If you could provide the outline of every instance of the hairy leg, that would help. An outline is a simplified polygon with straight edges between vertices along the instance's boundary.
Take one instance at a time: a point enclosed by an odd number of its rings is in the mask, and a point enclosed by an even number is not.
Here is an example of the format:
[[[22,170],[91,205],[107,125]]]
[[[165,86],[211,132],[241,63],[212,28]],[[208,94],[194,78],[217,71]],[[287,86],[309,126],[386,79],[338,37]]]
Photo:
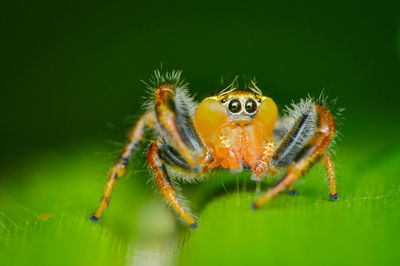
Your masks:
[[[148,162],[155,176],[157,182],[165,199],[170,203],[173,208],[191,228],[195,229],[198,225],[197,221],[193,218],[191,216],[184,208],[178,200],[176,196],[175,190],[169,178],[165,167],[164,160],[160,158],[159,150],[161,147],[160,143],[156,139],[150,146],[148,150]]]
[[[156,128],[161,137],[167,139],[172,142],[177,149],[177,152],[182,155],[181,165],[187,165],[190,172],[200,172],[208,169],[201,169],[202,162],[209,155],[203,149],[203,145],[194,130],[189,110],[191,106],[186,103],[192,101],[186,97],[184,85],[180,85],[169,83],[162,83],[154,90],[154,100],[155,110],[144,115],[137,123],[130,133],[129,140],[119,158],[110,170],[104,192],[99,206],[90,220],[97,221],[102,217],[104,211],[109,204],[110,198],[115,185],[118,178],[124,174],[128,163],[138,144],[144,138],[144,129],[149,126]]]
[[[333,160],[331,156],[328,152],[324,152],[326,153],[321,157],[321,161],[322,163],[325,167],[328,175],[328,179],[330,187],[330,198],[335,201],[339,199],[338,197],[337,190],[335,173]]]
[[[312,105],[309,111],[315,111],[318,119],[316,128],[313,135],[304,146],[297,155],[295,160],[290,165],[286,174],[274,187],[270,188],[267,192],[252,203],[252,208],[259,208],[279,193],[288,188],[296,180],[302,176],[306,170],[307,170],[324,154],[328,146],[334,135],[335,129],[335,123],[331,111],[320,105]],[[297,129],[292,132],[298,131]]]
[[[125,173],[127,165],[132,155],[135,151],[139,143],[143,140],[145,128],[150,126],[154,123],[154,118],[151,113],[147,113],[140,118],[131,131],[129,136],[128,141],[118,159],[114,164],[110,170],[108,176],[108,180],[106,184],[104,192],[99,205],[97,209],[93,215],[90,219],[93,221],[99,220],[102,216],[106,208],[108,207],[111,195],[117,180],[120,177]]]
[[[157,119],[161,125],[166,131],[179,152],[195,173],[200,171],[200,160],[203,155],[203,145],[195,132],[188,108],[192,108],[184,103],[184,93],[177,91],[174,84],[164,84],[156,89],[154,95]],[[180,99],[176,99],[179,95]],[[184,89],[180,88],[178,89],[182,90]]]

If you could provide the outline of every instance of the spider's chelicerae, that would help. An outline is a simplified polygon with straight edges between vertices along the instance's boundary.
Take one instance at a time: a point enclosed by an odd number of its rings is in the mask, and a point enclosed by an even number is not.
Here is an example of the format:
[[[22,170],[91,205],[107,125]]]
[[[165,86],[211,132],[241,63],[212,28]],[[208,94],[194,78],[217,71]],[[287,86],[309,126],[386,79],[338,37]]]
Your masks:
[[[144,136],[145,128],[152,128],[156,139],[149,145],[147,159],[156,181],[163,195],[173,208],[190,227],[196,228],[198,224],[188,209],[181,204],[171,179],[180,178],[186,181],[198,180],[211,171],[222,167],[236,172],[246,169],[250,171],[252,180],[261,181],[264,176],[286,171],[282,179],[253,202],[251,206],[256,209],[262,206],[281,191],[293,189],[294,182],[299,178],[317,161],[321,161],[328,174],[330,189],[330,199],[338,200],[333,162],[329,149],[335,134],[335,123],[332,113],[323,101],[314,100],[310,97],[289,108],[285,116],[279,117],[277,106],[271,98],[264,96],[253,81],[243,90],[237,90],[236,81],[216,95],[205,99],[199,105],[187,93],[187,84],[182,80],[180,70],[163,74],[156,70],[149,86],[152,94],[147,111],[138,121],[129,134],[129,140],[118,159],[110,170],[104,193],[99,206],[91,219],[95,221],[100,219],[109,202],[112,191],[116,182],[125,172],[127,164]]]

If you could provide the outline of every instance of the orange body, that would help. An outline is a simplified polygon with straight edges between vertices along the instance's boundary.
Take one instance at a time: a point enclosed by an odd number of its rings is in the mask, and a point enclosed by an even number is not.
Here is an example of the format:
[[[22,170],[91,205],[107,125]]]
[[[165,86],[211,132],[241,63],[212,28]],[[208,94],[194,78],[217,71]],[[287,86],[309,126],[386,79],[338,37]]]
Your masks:
[[[251,92],[246,92],[239,91],[228,94],[227,96],[221,95],[207,98],[201,102],[196,112],[194,123],[197,131],[204,144],[211,150],[219,166],[234,170],[241,169],[244,163],[251,167],[253,167],[262,154],[266,143],[270,140],[278,114],[276,105],[272,99],[264,96],[258,96]],[[237,99],[243,107],[241,112],[235,113],[231,113],[225,105],[233,99]],[[257,105],[256,111],[251,114],[247,113],[243,105],[250,99],[254,101]]]
[[[164,197],[185,222],[193,229],[197,228],[198,224],[195,218],[181,202],[174,187],[174,180],[169,177],[169,169],[177,170],[186,181],[194,180],[218,167],[222,167],[233,170],[247,169],[251,171],[251,179],[258,182],[266,175],[274,175],[287,168],[286,173],[277,184],[264,193],[251,204],[252,209],[259,208],[278,194],[286,190],[294,191],[294,182],[298,179],[319,159],[327,170],[330,187],[330,198],[336,201],[338,198],[333,160],[328,149],[335,134],[335,122],[331,111],[325,107],[323,97],[316,101],[309,98],[287,110],[293,121],[287,121],[283,118],[278,129],[288,129],[283,136],[272,136],[278,115],[277,107],[272,99],[264,96],[253,80],[245,87],[250,91],[237,91],[236,79],[216,96],[205,98],[196,109],[194,120],[192,125],[192,111],[195,105],[186,92],[186,85],[180,78],[181,71],[174,71],[163,74],[156,70],[149,89],[154,90],[154,109],[143,115],[132,129],[127,143],[118,159],[110,169],[107,182],[99,205],[91,220],[98,221],[107,207],[117,180],[123,176],[129,161],[144,137],[146,128],[152,128],[157,136],[148,149],[147,160],[157,183]]]

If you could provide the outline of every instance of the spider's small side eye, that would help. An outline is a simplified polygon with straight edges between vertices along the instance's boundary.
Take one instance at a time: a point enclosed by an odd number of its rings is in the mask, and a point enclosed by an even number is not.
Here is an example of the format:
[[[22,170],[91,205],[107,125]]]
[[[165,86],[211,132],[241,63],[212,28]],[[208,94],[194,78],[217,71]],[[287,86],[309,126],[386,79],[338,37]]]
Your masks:
[[[224,99],[220,99],[222,100],[219,102],[224,103],[227,101],[226,98],[222,98]]]
[[[253,113],[257,110],[257,106],[256,102],[252,99],[248,99],[245,103],[245,109],[247,113]]]
[[[235,99],[231,100],[228,106],[229,111],[233,113],[237,113],[241,111],[242,109],[241,103],[238,99]]]
[[[262,99],[261,101],[261,98],[258,98],[256,99],[258,103],[261,103]]]

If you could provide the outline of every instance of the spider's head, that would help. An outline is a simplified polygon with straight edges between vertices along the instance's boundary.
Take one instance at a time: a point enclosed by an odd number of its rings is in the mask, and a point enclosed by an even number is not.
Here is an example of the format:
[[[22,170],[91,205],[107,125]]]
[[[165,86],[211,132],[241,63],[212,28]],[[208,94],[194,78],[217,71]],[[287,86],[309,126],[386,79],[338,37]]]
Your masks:
[[[202,139],[207,142],[213,142],[218,134],[219,129],[224,125],[229,124],[233,127],[240,126],[245,126],[252,123],[259,124],[264,136],[267,139],[271,137],[278,114],[277,106],[271,98],[262,95],[260,90],[257,87],[257,90],[251,89],[248,91],[238,91],[234,89],[230,89],[229,91],[223,91],[218,95],[204,99],[197,108],[194,122],[197,130]]]
[[[262,101],[262,96],[254,94],[254,93],[246,91],[235,91],[225,95],[218,97],[221,105],[225,107],[227,113],[232,120],[237,121],[249,121],[255,117],[259,111],[259,107]]]

